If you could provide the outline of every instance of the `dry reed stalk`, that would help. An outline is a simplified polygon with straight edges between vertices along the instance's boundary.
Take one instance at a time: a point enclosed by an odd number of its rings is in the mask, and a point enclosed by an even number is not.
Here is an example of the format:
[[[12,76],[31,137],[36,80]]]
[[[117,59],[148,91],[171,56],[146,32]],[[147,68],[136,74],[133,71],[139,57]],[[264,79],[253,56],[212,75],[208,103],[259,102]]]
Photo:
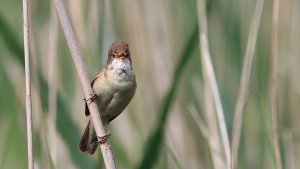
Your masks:
[[[207,141],[209,144],[210,142],[210,136],[208,128],[203,124],[205,124],[203,120],[201,118],[196,109],[194,105],[191,104],[187,107],[193,118],[197,123],[197,125],[202,134]]]
[[[52,7],[51,11],[51,15],[49,31],[49,42],[48,59],[49,57],[48,64],[48,71],[49,69],[48,76],[48,82],[49,86],[48,97],[49,111],[48,118],[49,116],[48,122],[49,140],[51,141],[51,145],[50,154],[54,164],[57,164],[57,147],[56,130],[55,123],[56,125],[57,107],[57,56],[57,52],[58,30],[58,21],[54,10]]]
[[[206,139],[209,147],[213,165],[215,169],[225,169],[227,168],[225,159],[223,155],[221,154],[223,153],[222,142],[219,136],[218,125],[217,119],[213,103],[213,99],[208,87],[207,84],[201,85],[201,82],[194,79],[192,82],[193,87],[194,91],[199,91],[202,87],[203,89],[201,93],[197,92],[197,99],[199,103],[201,103],[202,112],[204,112],[205,118],[207,123],[206,124],[207,126],[204,125],[205,123],[197,113],[195,107],[194,108],[188,107],[190,112],[191,112],[193,117],[197,123],[200,130]]]
[[[295,141],[294,140],[293,136],[293,132],[288,130],[286,133],[285,131],[285,133],[283,141],[284,149],[284,154],[286,162],[286,166],[284,166],[288,169],[296,169],[297,163],[296,155],[295,151],[297,150]]]
[[[93,93],[92,89],[91,88],[86,66],[83,62],[83,58],[80,50],[77,43],[70,21],[65,8],[62,0],[52,0],[53,4],[58,16],[67,41],[71,54],[73,60],[80,80],[81,84],[83,88],[84,94],[86,98],[90,98]],[[88,100],[88,104],[87,104],[90,111],[95,130],[98,138],[100,138],[106,135],[105,131],[100,115],[100,113],[95,102]],[[105,165],[107,169],[115,169],[116,167],[111,149],[111,147],[107,140],[106,142],[100,144],[100,149],[101,149]]]
[[[219,169],[225,169],[227,168],[225,159],[222,155],[223,150],[222,147],[222,142],[220,139],[218,129],[217,119],[215,111],[213,104],[213,101],[211,93],[209,91],[207,84],[204,84],[202,88],[201,83],[196,81],[197,80],[193,80],[192,83],[194,91],[200,91],[197,89],[199,89],[203,88],[203,93],[201,93],[197,92],[197,98],[199,103],[200,101],[202,109],[203,107],[202,112],[205,112],[206,125],[205,127],[204,122],[196,111],[196,108],[192,105],[191,104],[188,108],[196,122],[197,122],[198,127],[207,141],[210,151],[214,168]]]
[[[270,90],[271,88],[270,95],[271,99],[270,101],[272,124],[273,142],[274,146],[275,158],[275,162],[277,169],[283,169],[282,162],[280,146],[280,115],[278,107],[278,51],[277,53],[278,47],[278,23],[279,5],[280,1],[278,0],[274,0],[273,3],[273,7],[272,26],[272,36],[271,55],[272,53],[271,60],[271,73]]]
[[[261,18],[264,1],[265,0],[257,0],[256,3],[254,12],[251,23],[249,35],[246,50],[244,57],[244,59],[241,77],[239,91],[236,104],[235,111],[234,121],[233,125],[232,134],[231,151],[232,153],[231,164],[233,169],[237,168],[238,154],[239,145],[242,126],[244,114],[244,111],[246,104],[249,91],[249,84],[251,75],[252,61],[253,63],[254,54],[258,32],[259,27]]]
[[[227,168],[226,163],[222,155],[222,148],[219,146],[221,145],[219,141],[218,134],[218,128],[214,126],[215,130],[212,130],[212,128],[208,128],[204,125],[205,123],[203,122],[196,109],[195,106],[191,105],[189,105],[188,109],[190,112],[193,118],[197,123],[199,129],[202,134],[206,140],[209,147],[212,159],[213,164],[213,168],[220,169],[225,169]],[[209,121],[209,123],[213,123],[213,121]],[[210,106],[210,108],[213,108],[213,106]],[[208,107],[204,105],[204,107],[205,107],[207,108]],[[214,113],[213,111],[209,113]],[[215,132],[210,132],[212,131],[217,131]],[[215,118],[214,121],[217,121]]]
[[[231,167],[230,163],[231,161],[231,156],[230,147],[227,128],[226,125],[225,119],[220,97],[216,80],[215,75],[210,56],[207,35],[207,29],[206,8],[205,10],[206,5],[204,0],[198,0],[197,3],[199,29],[200,27],[199,36],[200,41],[201,57],[202,65],[204,77],[204,81],[208,86],[211,94],[213,98],[217,114],[218,122],[218,124],[225,154],[227,168],[230,169]]]
[[[210,141],[212,160],[213,158],[214,164],[216,169],[225,169],[227,168],[226,164],[226,157],[225,159],[223,154],[222,156],[223,148],[223,144],[221,139],[220,136],[218,128],[218,121],[216,111],[213,105],[213,99],[211,93],[210,93],[208,84],[205,84],[204,87],[204,99],[205,97],[204,104],[204,109],[206,113],[207,125],[209,130],[210,136],[210,138],[209,143]]]
[[[23,38],[24,44],[25,71],[26,91],[26,109],[27,129],[27,134],[28,154],[28,167],[29,169],[33,169],[34,167],[33,151],[32,132],[32,110],[31,91],[30,72],[30,55],[29,36],[29,29],[28,4],[28,0],[23,0],[23,32],[24,40]]]

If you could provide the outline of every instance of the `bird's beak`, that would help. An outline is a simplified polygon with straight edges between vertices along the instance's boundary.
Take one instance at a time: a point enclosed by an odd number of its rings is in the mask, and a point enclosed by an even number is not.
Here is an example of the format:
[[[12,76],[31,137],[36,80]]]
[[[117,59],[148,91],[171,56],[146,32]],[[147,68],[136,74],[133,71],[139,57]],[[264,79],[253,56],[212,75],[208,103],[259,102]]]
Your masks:
[[[125,53],[121,52],[120,52],[118,56],[118,58],[123,60],[124,58],[125,60]]]

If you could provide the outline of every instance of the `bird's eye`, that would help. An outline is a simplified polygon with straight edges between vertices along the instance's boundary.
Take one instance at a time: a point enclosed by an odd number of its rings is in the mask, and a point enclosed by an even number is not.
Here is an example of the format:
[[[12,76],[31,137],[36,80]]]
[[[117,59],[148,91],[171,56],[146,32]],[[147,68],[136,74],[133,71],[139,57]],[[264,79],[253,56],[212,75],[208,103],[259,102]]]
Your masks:
[[[113,59],[114,58],[118,55],[114,53],[112,55]]]

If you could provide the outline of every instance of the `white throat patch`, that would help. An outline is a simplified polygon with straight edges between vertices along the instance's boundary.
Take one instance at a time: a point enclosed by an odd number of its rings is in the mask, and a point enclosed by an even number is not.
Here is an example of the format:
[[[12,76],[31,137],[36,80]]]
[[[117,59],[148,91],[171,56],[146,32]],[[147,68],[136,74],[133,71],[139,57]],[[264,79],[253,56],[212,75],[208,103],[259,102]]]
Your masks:
[[[125,60],[117,59],[113,59],[112,63],[109,65],[109,69],[113,71],[128,71],[132,69],[131,66],[130,60],[127,58],[123,59]]]
[[[135,77],[134,73],[133,73],[130,61],[128,58],[123,59],[125,60],[117,59],[113,59],[112,63],[108,66],[107,71],[110,80],[109,80],[112,85],[120,87],[124,87],[128,85],[132,85],[133,80],[134,82]]]

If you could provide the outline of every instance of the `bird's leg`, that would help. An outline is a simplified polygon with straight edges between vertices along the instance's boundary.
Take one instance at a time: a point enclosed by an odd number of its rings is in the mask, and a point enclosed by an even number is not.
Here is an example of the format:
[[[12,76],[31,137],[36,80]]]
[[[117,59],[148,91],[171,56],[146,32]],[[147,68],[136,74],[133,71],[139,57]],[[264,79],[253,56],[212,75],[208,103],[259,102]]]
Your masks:
[[[87,98],[82,99],[86,101],[86,102],[90,100],[91,101],[93,102],[96,98],[97,97],[96,93],[93,93],[90,98],[86,99]]]
[[[101,144],[105,143],[109,137],[110,135],[110,133],[109,124],[105,124],[104,127],[104,128],[106,132],[106,134],[104,136],[98,137],[98,143]]]
[[[98,143],[101,144],[105,143],[109,137],[110,135],[110,133],[105,134],[104,136],[98,137]]]

